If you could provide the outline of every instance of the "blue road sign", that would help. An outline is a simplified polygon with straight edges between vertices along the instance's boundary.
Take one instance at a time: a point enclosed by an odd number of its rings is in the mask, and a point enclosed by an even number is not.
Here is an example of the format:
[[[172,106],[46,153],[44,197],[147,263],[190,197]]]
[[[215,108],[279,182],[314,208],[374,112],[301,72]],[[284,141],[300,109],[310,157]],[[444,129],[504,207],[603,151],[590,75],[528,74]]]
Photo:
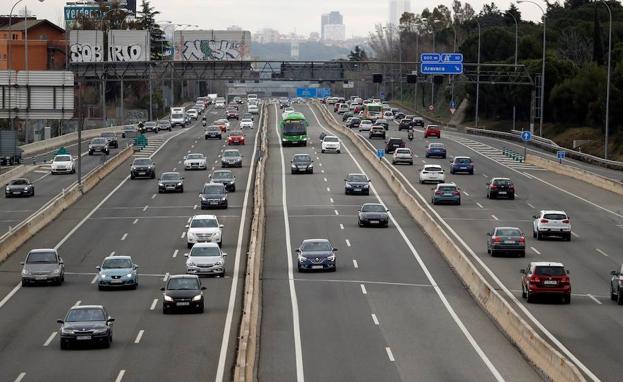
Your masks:
[[[532,133],[529,131],[522,131],[521,136],[521,138],[524,142],[528,142],[532,140]]]
[[[441,60],[441,55],[438,53],[422,53],[420,57],[420,59],[422,63],[426,62],[439,63]]]
[[[317,88],[316,95],[316,97],[321,98],[329,97],[332,95],[331,88]]]
[[[451,100],[449,105],[451,109],[455,109],[456,107],[455,101],[453,100]]]
[[[385,150],[383,149],[377,149],[377,156],[380,160],[381,159],[385,156]]]
[[[420,74],[436,74],[440,75],[449,74],[463,74],[463,63],[420,63]]]
[[[557,151],[557,159],[561,160],[564,159],[565,159],[566,155],[566,151]]]
[[[385,94],[382,90],[379,94],[379,97],[383,100],[385,96]]]
[[[459,53],[443,53],[442,55],[441,53],[440,61],[443,63],[463,63],[463,54]]]
[[[296,88],[296,95],[297,97],[308,98],[313,98],[317,96],[317,88]]]

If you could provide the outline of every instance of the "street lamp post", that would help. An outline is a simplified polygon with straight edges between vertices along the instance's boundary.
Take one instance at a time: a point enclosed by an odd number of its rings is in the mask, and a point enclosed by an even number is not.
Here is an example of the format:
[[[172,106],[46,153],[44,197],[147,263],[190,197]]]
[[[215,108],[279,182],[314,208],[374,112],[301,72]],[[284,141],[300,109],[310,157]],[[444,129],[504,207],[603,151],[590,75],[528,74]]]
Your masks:
[[[603,0],[599,0],[607,7],[609,14],[609,27],[608,50],[608,57],[607,78],[606,101],[605,129],[604,152],[604,159],[607,159],[608,155],[609,126],[609,110],[610,88],[611,64],[612,38],[612,14],[611,9],[608,4]]]
[[[513,19],[515,23],[515,45],[514,62],[515,68],[514,66],[514,71],[517,71],[518,55],[518,22],[516,18],[512,13],[508,13]],[[516,106],[514,101],[513,104],[513,130],[516,130]]]
[[[479,96],[480,76],[480,72],[481,50],[481,25],[479,21],[475,18],[478,28],[478,42],[477,73],[477,83],[476,96],[475,119],[475,127],[478,128],[479,126]]]
[[[457,48],[457,34],[456,29],[453,22],[452,22],[451,26],[453,30],[454,34],[453,45],[453,52],[456,52]],[[451,75],[450,77],[451,85],[451,99],[453,103],[454,101],[454,90],[455,86],[454,83],[454,79],[455,75]]]
[[[535,2],[530,0],[518,0],[517,3],[530,3],[535,5],[542,11],[543,15],[543,43],[542,62],[541,85],[540,110],[540,115],[539,136],[542,136],[542,132],[544,115],[544,107],[545,85],[545,71],[546,49],[546,13],[542,6]]]
[[[12,34],[11,26],[12,24],[12,17],[15,7],[24,0],[19,0],[15,2],[11,9],[9,18],[8,29],[9,36],[8,40],[7,53],[7,69],[9,72],[8,82],[9,96],[11,93],[12,88],[11,83],[11,77],[10,73],[11,67],[11,58]],[[14,129],[14,121],[11,114],[11,106],[9,103],[9,115],[10,127],[13,132]],[[8,96],[9,100],[14,97]],[[23,18],[26,20],[26,17]]]

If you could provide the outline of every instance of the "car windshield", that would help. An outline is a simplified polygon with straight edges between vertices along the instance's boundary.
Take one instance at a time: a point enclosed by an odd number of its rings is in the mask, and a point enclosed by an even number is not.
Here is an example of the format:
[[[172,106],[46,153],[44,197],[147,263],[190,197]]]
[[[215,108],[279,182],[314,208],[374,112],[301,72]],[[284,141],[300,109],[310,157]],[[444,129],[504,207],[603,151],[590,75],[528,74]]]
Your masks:
[[[152,127],[156,126],[156,122],[146,122],[145,121],[144,126],[148,127]]]
[[[224,151],[223,156],[224,157],[239,157],[240,155],[241,154],[237,151]]]
[[[364,124],[372,124],[372,121],[368,120],[363,120],[359,123]]]
[[[212,175],[212,179],[228,179],[233,178],[233,174],[231,172],[227,171],[215,171]]]
[[[211,126],[206,130],[211,131],[217,131],[219,130],[217,126]]]
[[[93,144],[103,144],[107,143],[107,140],[104,138],[95,138],[90,142]]]
[[[325,137],[324,140],[326,142],[339,142],[339,139],[336,137]]]
[[[396,152],[396,154],[409,154],[411,153],[409,149],[397,149]]]
[[[53,264],[57,263],[56,253],[52,252],[34,252],[29,254],[26,263],[31,264],[37,263],[41,264],[44,263],[49,264]]]
[[[80,308],[70,310],[66,318],[65,322],[75,322],[98,321],[106,321],[106,316],[103,310],[98,308]]]
[[[188,154],[187,157],[187,159],[202,159],[204,158],[203,154]]]
[[[134,165],[145,166],[147,166],[151,164],[151,160],[147,159],[137,159],[134,161]]]
[[[386,210],[384,206],[379,204],[364,204],[361,209],[362,212],[386,212]]]
[[[202,193],[208,195],[219,195],[224,193],[225,191],[223,186],[219,184],[214,184],[216,185],[209,185],[204,187]]]
[[[301,247],[302,251],[332,251],[332,246],[326,241],[312,241],[308,242],[304,242],[302,246]]]
[[[468,164],[472,163],[472,160],[469,158],[456,158],[455,161],[455,163],[462,164]]]
[[[104,261],[102,265],[102,269],[123,269],[132,268],[133,265],[131,260],[126,258],[109,258],[105,260]]]
[[[183,118],[183,114],[179,113],[173,113],[170,118],[177,119]]]
[[[192,228],[216,228],[218,227],[218,223],[216,219],[193,219],[190,226]]]
[[[519,229],[513,228],[497,228],[495,231],[495,235],[498,236],[521,236],[521,232]]]
[[[161,177],[161,180],[180,180],[181,176],[177,173],[163,173]]]
[[[304,120],[288,120],[283,122],[283,135],[300,135],[305,134],[306,130],[307,122]]]
[[[510,180],[506,179],[496,179],[492,182],[496,185],[512,185],[512,182]]]
[[[561,276],[566,274],[564,267],[556,266],[536,266],[534,272],[535,275],[552,276]]]
[[[566,215],[562,214],[553,213],[549,213],[544,215],[544,219],[553,220],[563,220],[567,219]]]
[[[241,136],[243,135],[242,131],[238,130],[234,130],[230,132],[230,136]]]
[[[295,155],[293,159],[294,162],[309,162],[311,161],[311,157],[308,155]]]
[[[11,185],[27,185],[29,184],[28,180],[24,179],[17,179],[10,182]]]
[[[113,133],[102,133],[101,136],[104,137],[115,137],[115,134]]]
[[[198,279],[193,278],[171,278],[168,282],[166,290],[197,290],[200,288]]]
[[[441,172],[442,170],[442,168],[437,166],[428,166],[423,169],[426,171],[437,172]]]
[[[440,143],[431,143],[430,145],[429,143],[429,148],[434,149],[443,149],[445,147],[444,144]]]
[[[71,156],[69,155],[59,155],[54,158],[55,163],[56,162],[64,162],[71,161]]]
[[[220,251],[218,247],[216,246],[210,246],[206,247],[202,246],[193,246],[192,251],[191,249],[190,256],[193,257],[215,257],[220,256]]]
[[[364,175],[349,175],[347,179],[351,182],[367,182],[368,178]]]
[[[251,123],[252,121],[251,119],[243,118],[241,122],[246,123]]]
[[[456,191],[456,186],[440,186],[439,188],[438,186],[438,190],[444,192],[449,192]]]
[[[403,139],[390,139],[389,142],[389,144],[399,144],[403,143],[402,140]]]

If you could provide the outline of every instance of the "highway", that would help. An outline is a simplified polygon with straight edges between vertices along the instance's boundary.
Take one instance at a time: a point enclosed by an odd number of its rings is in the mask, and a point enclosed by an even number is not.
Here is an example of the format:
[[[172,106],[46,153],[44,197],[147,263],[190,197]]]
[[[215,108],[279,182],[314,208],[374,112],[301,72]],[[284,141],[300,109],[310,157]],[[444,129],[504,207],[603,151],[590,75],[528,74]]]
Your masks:
[[[152,155],[158,172],[177,170],[185,177],[185,192],[181,194],[157,194],[157,180],[129,180],[129,161],[123,164],[49,226],[36,235],[0,266],[0,381],[57,381],[74,380],[79,381],[230,380],[235,356],[237,330],[239,323],[242,279],[252,204],[250,184],[256,130],[247,131],[247,145],[238,147],[244,157],[243,168],[233,170],[237,178],[237,191],[229,194],[229,208],[225,210],[200,211],[198,195],[200,188],[208,179],[211,167],[220,168],[219,157],[225,145],[225,140],[204,140],[200,121],[190,127],[159,135],[166,138]],[[194,214],[215,214],[224,226],[223,252],[228,253],[225,278],[202,278],[206,302],[205,314],[162,314],[162,295],[159,289],[168,275],[185,273],[185,225]],[[76,350],[61,351],[59,347],[56,320],[63,318],[68,309],[75,304],[103,304],[114,318],[114,340],[111,349]],[[20,287],[20,262],[30,248],[55,247],[64,259],[66,272],[65,283],[59,287]],[[138,290],[99,291],[94,283],[95,267],[110,254],[132,256],[135,263],[140,265]],[[208,157],[209,171],[183,172],[183,155],[191,152],[202,152]],[[208,110],[208,123],[222,116],[222,112]]]
[[[610,381],[620,380],[623,367],[618,361],[623,347],[623,317],[620,306],[610,300],[609,289],[610,271],[620,269],[623,262],[621,251],[623,228],[623,200],[620,196],[580,181],[525,164],[505,160],[497,148],[507,144],[494,139],[443,131],[441,139],[424,139],[422,129],[417,129],[414,142],[406,139],[407,131],[397,132],[397,125],[391,125],[388,137],[402,137],[417,156],[414,166],[395,166],[410,184],[414,194],[421,196],[420,201],[431,209],[453,237],[462,244],[466,253],[474,258],[488,278],[499,286],[518,311],[554,345],[576,363],[588,379]],[[528,304],[521,297],[519,269],[526,267],[530,261],[561,261],[570,271],[573,294],[571,304],[565,305],[547,300]],[[462,190],[462,206],[431,206],[431,185],[419,185],[417,173],[424,163],[439,164],[446,170],[446,181],[455,182]],[[526,233],[526,258],[491,257],[486,250],[486,232],[496,226],[518,226]],[[570,242],[555,240],[538,241],[532,237],[532,216],[542,209],[562,209],[571,217],[573,235]],[[448,156],[469,155],[475,162],[475,175],[450,175],[448,160],[424,158],[426,143],[441,141],[447,146]],[[511,178],[516,185],[516,200],[490,200],[485,197],[485,183],[493,176]],[[384,144],[382,140],[372,140],[369,147],[382,148]]]
[[[320,154],[318,137],[324,128],[306,105],[297,105],[296,109],[303,112],[310,123],[308,131],[312,144],[306,147],[280,147],[277,107],[272,105],[268,114],[270,154],[266,178],[267,190],[267,232],[263,271],[263,300],[258,379],[264,381],[355,381],[432,380],[491,381],[498,380],[533,381],[541,378],[477,305],[440,254],[414,222],[403,210],[397,199],[352,146],[343,139],[342,154]],[[337,271],[328,273],[297,273],[295,249],[304,238],[328,238],[337,249]],[[381,201],[391,210],[392,219],[388,229],[362,228],[357,226],[356,211],[363,202]],[[344,177],[350,172],[365,172],[372,178],[373,190],[369,196],[344,195]],[[309,153],[315,158],[313,175],[290,175],[289,160],[296,153]]]

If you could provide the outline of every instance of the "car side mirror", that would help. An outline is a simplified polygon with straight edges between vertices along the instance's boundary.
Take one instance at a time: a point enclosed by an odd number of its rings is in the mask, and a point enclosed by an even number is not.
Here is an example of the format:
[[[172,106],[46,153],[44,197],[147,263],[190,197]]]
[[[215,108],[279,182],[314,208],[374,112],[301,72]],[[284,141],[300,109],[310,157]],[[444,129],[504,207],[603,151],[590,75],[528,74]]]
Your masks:
[[[185,228],[190,228],[190,226],[191,225],[187,224],[186,223]]]
[[[610,274],[614,276],[618,276],[618,272],[616,271],[611,271],[611,273]]]
[[[135,264],[134,265],[134,269],[139,269],[139,265]]]
[[[491,236],[493,235],[489,232],[487,232],[487,236]]]
[[[207,290],[208,289],[204,286],[203,286],[199,289],[203,290]]]
[[[223,228],[225,226],[223,224],[219,224],[219,228]]]
[[[107,323],[113,322],[116,320],[114,318],[110,317],[107,319]]]
[[[520,272],[522,274],[526,274],[526,270],[525,269],[521,269]]]
[[[161,286],[160,291],[165,291],[165,289],[166,288],[162,287]]]
[[[570,271],[568,270],[566,270],[566,274],[570,274]]]
[[[187,156],[183,156],[183,159],[186,160],[187,158]]]
[[[224,256],[228,256],[228,254],[224,252],[223,251],[222,256],[226,257]]]
[[[536,219],[539,217],[536,215],[531,216],[535,219]]]
[[[298,247],[295,251],[298,253],[302,252],[301,251]]]
[[[335,252],[339,250],[337,248],[333,248],[333,249],[331,250]]]
[[[489,186],[491,184],[488,182],[484,184],[488,185],[486,186]]]
[[[99,266],[94,267],[96,268],[96,270],[100,271],[101,270],[101,266],[97,265]]]
[[[26,263],[22,261],[21,263],[20,261],[20,265],[24,265]]]
[[[57,323],[62,324],[64,324],[64,320],[58,319],[57,318]]]

